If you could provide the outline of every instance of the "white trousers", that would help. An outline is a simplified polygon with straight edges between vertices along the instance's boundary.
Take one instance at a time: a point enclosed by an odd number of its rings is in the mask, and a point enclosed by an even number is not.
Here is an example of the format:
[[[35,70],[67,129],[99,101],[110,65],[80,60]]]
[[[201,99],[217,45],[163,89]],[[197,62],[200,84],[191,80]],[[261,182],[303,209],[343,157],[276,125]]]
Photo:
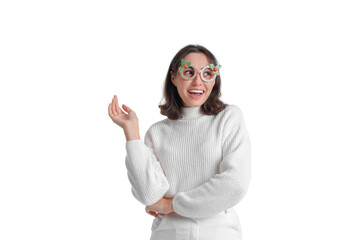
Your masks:
[[[152,232],[150,240],[221,240],[242,240],[242,234],[240,222],[237,214],[234,208],[230,208],[216,215],[205,218],[190,218],[182,216],[174,212],[166,215],[158,215],[158,217],[154,218],[151,230]]]

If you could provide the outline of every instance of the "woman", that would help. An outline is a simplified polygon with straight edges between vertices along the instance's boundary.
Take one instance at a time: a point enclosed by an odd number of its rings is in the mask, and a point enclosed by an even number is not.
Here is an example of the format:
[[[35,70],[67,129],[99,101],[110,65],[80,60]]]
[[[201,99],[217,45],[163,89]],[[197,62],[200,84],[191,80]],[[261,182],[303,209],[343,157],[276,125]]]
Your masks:
[[[212,53],[203,46],[195,45],[188,45],[180,50],[173,59],[168,70],[164,87],[165,104],[159,106],[163,115],[168,116],[164,120],[154,123],[145,134],[144,142],[140,139],[137,115],[129,106],[122,105],[127,114],[120,109],[115,95],[108,109],[111,119],[123,129],[126,137],[126,148],[127,154],[125,162],[133,196],[146,206],[145,210],[156,218],[153,219],[151,240],[188,239],[241,239],[241,228],[238,216],[233,207],[246,195],[251,176],[250,171],[250,141],[241,109],[237,106],[232,104],[224,104],[219,98],[221,94],[221,81],[218,62]]]

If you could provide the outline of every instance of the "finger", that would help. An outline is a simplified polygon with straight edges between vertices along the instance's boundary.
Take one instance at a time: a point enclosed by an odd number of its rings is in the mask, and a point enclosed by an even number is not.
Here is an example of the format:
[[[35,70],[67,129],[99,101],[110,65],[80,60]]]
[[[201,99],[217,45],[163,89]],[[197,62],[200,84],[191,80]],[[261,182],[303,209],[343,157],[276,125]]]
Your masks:
[[[122,105],[126,112],[129,113],[133,110],[132,109],[126,105],[124,104]]]
[[[117,97],[115,94],[115,102],[117,113],[119,113],[124,114],[122,110],[120,109]]]
[[[109,103],[108,107],[108,111],[111,118],[113,118],[112,108],[111,107],[111,103]]]
[[[148,214],[154,217],[158,217],[153,214],[149,212],[148,213]]]
[[[114,112],[113,105],[114,100],[113,99],[110,105],[111,112],[113,117],[117,116],[116,115],[116,112]]]
[[[115,103],[115,96],[112,101],[112,107],[114,115],[116,116],[117,114]]]
[[[157,212],[150,211],[148,212],[147,213],[155,217],[157,217],[159,216],[155,213]]]

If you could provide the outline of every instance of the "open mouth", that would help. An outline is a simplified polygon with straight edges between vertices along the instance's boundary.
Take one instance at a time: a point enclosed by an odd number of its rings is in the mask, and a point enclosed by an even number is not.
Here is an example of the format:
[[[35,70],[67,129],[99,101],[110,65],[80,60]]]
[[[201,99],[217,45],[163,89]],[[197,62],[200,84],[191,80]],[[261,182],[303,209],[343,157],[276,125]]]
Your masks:
[[[188,92],[193,96],[197,96],[197,97],[202,95],[203,93],[204,95],[204,91],[198,90],[189,90]]]

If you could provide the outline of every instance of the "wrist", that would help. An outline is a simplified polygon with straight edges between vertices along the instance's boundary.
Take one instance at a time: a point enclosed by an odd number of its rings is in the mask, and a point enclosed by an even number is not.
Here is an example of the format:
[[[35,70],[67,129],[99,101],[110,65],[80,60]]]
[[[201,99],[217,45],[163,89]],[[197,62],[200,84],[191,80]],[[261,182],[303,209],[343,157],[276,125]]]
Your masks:
[[[137,140],[140,139],[139,129],[134,127],[135,128],[124,128],[124,133],[127,141],[133,140]]]

